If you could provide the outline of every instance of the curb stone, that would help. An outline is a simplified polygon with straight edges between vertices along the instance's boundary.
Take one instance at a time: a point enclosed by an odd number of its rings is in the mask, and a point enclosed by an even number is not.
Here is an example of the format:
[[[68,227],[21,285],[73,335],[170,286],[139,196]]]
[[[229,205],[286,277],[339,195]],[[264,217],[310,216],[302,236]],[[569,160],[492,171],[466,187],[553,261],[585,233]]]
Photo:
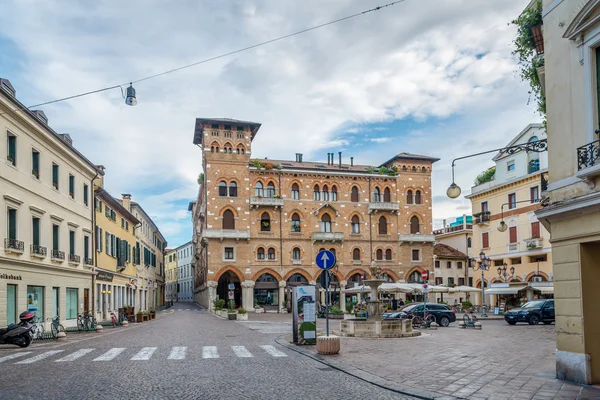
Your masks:
[[[436,393],[404,386],[370,373],[348,364],[328,358],[329,357],[319,355],[292,344],[285,340],[284,335],[275,339],[275,342],[289,349],[330,367],[371,384],[397,393],[407,395],[426,400],[456,400],[456,397],[441,395]]]

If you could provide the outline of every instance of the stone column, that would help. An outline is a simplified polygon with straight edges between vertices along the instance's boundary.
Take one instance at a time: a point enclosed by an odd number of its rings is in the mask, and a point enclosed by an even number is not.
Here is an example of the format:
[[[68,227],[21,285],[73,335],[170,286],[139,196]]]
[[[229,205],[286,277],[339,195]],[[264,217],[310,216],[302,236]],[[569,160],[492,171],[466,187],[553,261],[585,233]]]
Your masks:
[[[217,293],[216,289],[218,285],[218,281],[212,281],[208,280],[206,284],[208,292],[208,302],[207,307],[209,311],[214,311],[214,306],[213,301],[216,299]],[[174,296],[176,301],[178,300],[177,296]]]
[[[246,280],[241,283],[242,289],[242,307],[248,311],[254,311],[254,295],[253,291],[254,291],[255,282],[251,280]]]
[[[284,298],[285,292],[286,282],[287,281],[283,280],[279,282],[278,303],[278,309],[280,313],[286,312],[287,314],[287,309],[285,306]]]
[[[346,299],[344,290],[347,284],[347,281],[344,280],[340,282],[340,309],[345,312],[347,311],[346,308]]]

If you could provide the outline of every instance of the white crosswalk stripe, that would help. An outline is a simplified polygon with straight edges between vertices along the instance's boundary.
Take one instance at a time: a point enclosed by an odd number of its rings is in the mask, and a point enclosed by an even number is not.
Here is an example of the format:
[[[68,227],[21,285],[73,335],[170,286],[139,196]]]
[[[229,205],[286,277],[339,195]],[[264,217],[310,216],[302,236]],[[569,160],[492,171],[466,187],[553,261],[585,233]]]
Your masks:
[[[173,347],[169,356],[168,355],[168,359],[175,360],[181,360],[186,358],[187,347]]]
[[[288,356],[284,353],[276,349],[274,346],[270,345],[261,345],[260,347],[264,350],[269,354],[274,357],[286,357]]]
[[[30,354],[32,352],[19,352],[21,353],[17,353],[2,357],[0,357],[0,363],[14,359],[20,357]]]
[[[130,359],[135,361],[142,360],[149,360],[157,349],[156,347],[144,347],[134,356]]]
[[[218,351],[216,346],[204,346],[202,350],[202,358],[206,359],[213,358],[219,358],[219,356]]]
[[[81,349],[73,353],[55,361],[56,362],[64,362],[73,361],[86,355],[94,350],[93,348],[89,348],[85,349]]]
[[[127,349],[125,348],[113,348],[108,351],[102,355],[94,359],[93,361],[111,361],[124,351]]]
[[[48,351],[37,355],[33,357],[16,363],[17,364],[28,364],[36,362],[44,359],[56,354],[63,352],[63,350],[51,350],[53,351]]]
[[[230,346],[237,357],[244,358],[253,357],[253,355],[249,352],[245,346]]]

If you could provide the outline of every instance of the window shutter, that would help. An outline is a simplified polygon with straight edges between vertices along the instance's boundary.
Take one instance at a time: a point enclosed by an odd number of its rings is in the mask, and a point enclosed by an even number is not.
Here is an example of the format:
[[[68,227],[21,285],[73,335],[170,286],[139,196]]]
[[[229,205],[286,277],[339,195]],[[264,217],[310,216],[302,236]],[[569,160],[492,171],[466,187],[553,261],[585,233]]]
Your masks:
[[[532,238],[540,238],[540,225],[539,220],[538,222],[534,222],[531,224],[532,232]]]
[[[35,245],[39,245],[40,241],[40,227],[39,222],[40,224],[40,219],[38,218],[33,218],[32,222],[33,234],[33,244]]]
[[[509,243],[516,243],[517,241],[517,227],[509,227]]]
[[[106,246],[105,250],[107,255],[110,255],[110,244],[111,240],[110,233],[106,232],[105,234],[106,242]]]
[[[489,233],[487,232],[483,233],[482,234],[482,247],[485,248],[489,248]]]
[[[10,209],[8,213],[9,221],[8,220],[9,230],[8,235],[10,239],[16,239],[16,217],[17,211],[13,209]]]

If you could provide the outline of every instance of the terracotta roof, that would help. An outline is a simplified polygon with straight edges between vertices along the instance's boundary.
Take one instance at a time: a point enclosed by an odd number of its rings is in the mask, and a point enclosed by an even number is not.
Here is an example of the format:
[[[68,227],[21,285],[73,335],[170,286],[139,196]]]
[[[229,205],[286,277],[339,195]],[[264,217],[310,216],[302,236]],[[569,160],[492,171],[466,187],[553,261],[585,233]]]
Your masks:
[[[434,247],[434,254],[439,258],[459,258],[464,259],[468,258],[467,255],[448,245],[440,243],[436,243]]]
[[[251,127],[251,139],[253,139],[261,126],[261,124],[255,122],[239,120],[227,118],[196,118],[195,124],[193,144],[198,144],[202,143],[203,137],[203,131],[202,124],[211,123],[234,124],[243,125],[247,125]]]
[[[438,161],[441,159],[424,155],[412,154],[414,153],[401,152],[382,164],[381,165],[381,166],[385,166],[390,163],[396,160],[412,160],[425,161],[429,161],[433,163]]]

